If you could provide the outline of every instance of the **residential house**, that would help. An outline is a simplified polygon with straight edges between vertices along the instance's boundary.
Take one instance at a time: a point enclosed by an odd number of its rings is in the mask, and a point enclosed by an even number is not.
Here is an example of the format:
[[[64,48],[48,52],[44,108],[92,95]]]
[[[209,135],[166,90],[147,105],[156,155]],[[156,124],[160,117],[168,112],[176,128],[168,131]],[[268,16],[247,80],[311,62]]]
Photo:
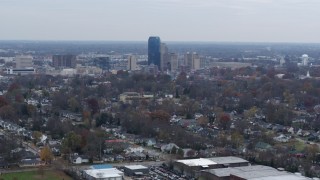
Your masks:
[[[41,161],[40,158],[36,158],[38,159],[22,159],[19,164],[20,167],[35,167],[39,166],[44,165],[44,162]]]
[[[115,157],[112,155],[104,155],[103,157],[103,161],[106,162],[114,162],[115,161]]]
[[[274,140],[278,142],[282,142],[285,143],[289,141],[291,137],[289,136],[283,135],[285,134],[281,134],[278,136],[273,138]]]
[[[171,143],[161,146],[161,150],[162,152],[171,153],[172,149],[174,148],[179,149],[179,148],[176,144],[172,143]]]
[[[150,139],[146,139],[145,142],[146,142],[146,146],[150,146],[150,147],[155,145],[156,144],[156,140],[153,138],[148,138]]]
[[[126,158],[121,155],[119,154],[115,156],[114,159],[115,161],[120,162],[124,161],[125,159]]]
[[[89,163],[89,157],[81,155],[79,155],[75,154],[75,155],[71,157],[70,161],[74,164],[76,164]]]

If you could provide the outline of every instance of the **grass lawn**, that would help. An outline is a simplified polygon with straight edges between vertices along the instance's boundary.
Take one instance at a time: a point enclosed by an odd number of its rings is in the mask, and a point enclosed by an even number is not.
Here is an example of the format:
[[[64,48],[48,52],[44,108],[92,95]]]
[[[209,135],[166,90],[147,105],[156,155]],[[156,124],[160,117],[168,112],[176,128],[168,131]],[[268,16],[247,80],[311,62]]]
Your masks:
[[[303,151],[306,146],[306,144],[301,140],[292,140],[286,143],[278,143],[281,145],[286,145],[288,147],[292,147],[296,150],[295,151],[299,152]]]
[[[44,172],[37,171],[23,172],[13,173],[3,174],[0,176],[0,180],[72,180],[72,178],[68,176],[63,172],[59,171],[50,170],[48,171],[42,171]]]

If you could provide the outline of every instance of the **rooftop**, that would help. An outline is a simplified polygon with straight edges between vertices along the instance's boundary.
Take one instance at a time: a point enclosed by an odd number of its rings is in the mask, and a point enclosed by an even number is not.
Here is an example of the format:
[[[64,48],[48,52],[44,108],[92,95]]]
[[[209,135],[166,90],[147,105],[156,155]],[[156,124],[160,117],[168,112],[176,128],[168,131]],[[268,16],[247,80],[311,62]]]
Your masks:
[[[308,180],[309,178],[302,176],[300,176],[286,172],[282,171],[278,171],[275,169],[271,170],[257,171],[239,172],[241,173],[233,173],[233,175],[234,175],[241,178],[251,180]]]
[[[212,169],[202,170],[205,172],[209,172],[207,173],[213,174],[218,177],[229,177],[230,175],[231,174],[241,172],[243,171],[237,169],[231,168],[220,168],[218,169]]]
[[[113,168],[113,166],[109,164],[102,164],[98,165],[93,165],[92,164],[91,169],[108,169]]]
[[[201,158],[198,159],[194,159],[182,160],[178,160],[177,162],[190,166],[201,166],[205,167],[210,165],[214,165],[218,163],[212,161],[212,160]]]
[[[237,157],[232,156],[228,156],[226,157],[222,157],[208,158],[208,159],[213,161],[218,164],[225,164],[240,163],[248,163],[248,161],[244,159]]]
[[[141,165],[129,165],[124,167],[132,170],[146,169],[147,169],[149,168]]]
[[[212,169],[202,170],[209,173],[214,174],[219,177],[223,177],[230,176],[230,174],[241,173],[245,172],[260,171],[270,170],[274,170],[274,168],[266,166],[258,165],[254,165],[256,166],[248,166],[238,167],[226,168]]]
[[[294,174],[286,174],[288,175],[274,176],[264,177],[249,179],[252,180],[306,180],[311,178],[307,178],[303,176],[299,176]]]
[[[100,178],[98,179],[104,178],[121,177],[123,176],[123,172],[118,170],[119,169],[114,168],[111,168],[107,169],[92,169],[83,171],[87,174],[87,175],[92,177],[95,178]]]

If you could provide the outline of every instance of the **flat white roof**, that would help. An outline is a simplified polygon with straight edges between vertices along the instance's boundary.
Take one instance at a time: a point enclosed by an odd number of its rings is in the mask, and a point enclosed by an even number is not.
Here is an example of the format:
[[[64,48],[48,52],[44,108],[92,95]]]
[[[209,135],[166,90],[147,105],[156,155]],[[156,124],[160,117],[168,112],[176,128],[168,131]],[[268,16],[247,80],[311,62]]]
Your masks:
[[[211,160],[202,158],[198,158],[200,159],[196,159],[180,160],[176,161],[183,164],[184,164],[188,166],[201,166],[206,167],[210,165],[214,165],[217,164],[217,163]]]
[[[221,157],[207,158],[217,163],[218,164],[225,164],[240,163],[248,163],[248,161],[244,159],[238,157],[232,156],[229,156],[225,157]]]
[[[211,174],[213,174],[218,177],[229,177],[230,175],[230,174],[242,172],[242,171],[237,169],[231,168],[220,168],[216,169],[212,169],[202,170]]]
[[[129,165],[127,166],[123,166],[126,168],[133,170],[146,169],[147,169],[149,168],[141,165]]]
[[[287,174],[289,175],[275,176],[264,177],[258,178],[253,178],[249,180],[311,180],[311,179],[306,177],[300,176],[293,174]]]
[[[233,175],[237,176],[244,179],[251,180],[308,180],[309,178],[302,176],[300,176],[286,172],[282,171],[278,171],[274,169],[274,170],[255,171],[250,171],[237,173],[233,173]]]
[[[253,166],[248,166],[234,167],[232,168],[247,172],[250,171],[264,171],[271,170],[275,170],[277,169],[268,166],[260,165],[251,165]]]
[[[221,177],[227,177],[231,175],[231,174],[245,179],[254,180],[303,180],[308,178],[302,176],[298,176],[284,171],[279,171],[271,167],[259,165],[256,165],[252,166],[233,167],[225,168],[212,169],[202,170],[204,171],[213,174],[216,176]]]
[[[84,170],[84,171],[87,175],[92,177],[95,178],[110,178],[114,177],[114,178],[118,177],[122,177],[123,176],[123,172],[118,170],[119,169],[114,168],[110,168],[108,169],[96,169]]]

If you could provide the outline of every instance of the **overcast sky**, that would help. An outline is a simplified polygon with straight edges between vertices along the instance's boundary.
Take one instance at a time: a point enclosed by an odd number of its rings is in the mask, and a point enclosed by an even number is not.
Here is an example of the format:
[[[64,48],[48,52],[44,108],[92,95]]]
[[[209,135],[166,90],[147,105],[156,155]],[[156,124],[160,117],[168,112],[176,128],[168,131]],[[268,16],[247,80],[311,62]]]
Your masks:
[[[320,42],[320,0],[0,0],[0,40],[97,40],[146,41],[149,35],[159,35],[163,41],[211,41],[218,42],[222,41],[243,42]]]

